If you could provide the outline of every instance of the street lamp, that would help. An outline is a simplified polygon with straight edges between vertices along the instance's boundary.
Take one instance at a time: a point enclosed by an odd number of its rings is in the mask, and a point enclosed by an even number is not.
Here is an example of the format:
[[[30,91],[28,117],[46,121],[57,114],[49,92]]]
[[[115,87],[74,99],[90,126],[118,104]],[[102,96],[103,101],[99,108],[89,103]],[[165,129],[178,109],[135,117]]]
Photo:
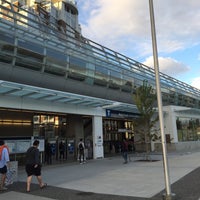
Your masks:
[[[152,42],[153,52],[154,66],[156,82],[157,97],[158,105],[159,117],[161,133],[162,150],[163,154],[163,160],[164,170],[165,180],[166,194],[163,196],[165,200],[171,200],[172,198],[170,183],[169,176],[168,162],[167,157],[166,142],[164,130],[163,109],[162,111],[162,100],[160,83],[159,66],[158,60],[157,45],[156,38],[155,21],[154,17],[153,0],[149,0],[149,8],[150,14],[151,28]]]

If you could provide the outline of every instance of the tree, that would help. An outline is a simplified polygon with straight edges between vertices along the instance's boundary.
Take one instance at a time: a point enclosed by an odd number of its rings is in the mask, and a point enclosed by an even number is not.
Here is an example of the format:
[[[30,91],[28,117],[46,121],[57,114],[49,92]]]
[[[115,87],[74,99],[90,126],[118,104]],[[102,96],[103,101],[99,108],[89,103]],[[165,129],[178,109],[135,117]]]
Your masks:
[[[145,144],[146,153],[148,156],[151,150],[151,141],[154,141],[160,138],[160,135],[156,129],[155,126],[159,118],[157,113],[155,109],[156,101],[156,95],[155,91],[152,86],[147,83],[149,82],[145,80],[142,85],[137,88],[136,87],[136,92],[133,97],[134,97],[134,101],[140,114],[139,118],[135,121],[135,132],[136,136],[138,133],[139,137],[139,141],[136,141]],[[147,155],[146,158],[148,157]]]

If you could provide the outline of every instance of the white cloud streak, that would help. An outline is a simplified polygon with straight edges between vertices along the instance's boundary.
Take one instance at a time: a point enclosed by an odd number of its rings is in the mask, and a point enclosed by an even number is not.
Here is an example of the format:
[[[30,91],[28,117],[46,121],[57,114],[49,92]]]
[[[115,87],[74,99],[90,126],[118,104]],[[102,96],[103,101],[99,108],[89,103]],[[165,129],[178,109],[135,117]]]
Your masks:
[[[186,72],[190,70],[190,68],[182,63],[177,61],[177,60],[167,57],[168,58],[160,57],[158,58],[159,64],[159,69],[161,72],[170,76],[177,77],[177,79],[179,75]],[[142,63],[153,68],[154,67],[153,56],[149,57]]]

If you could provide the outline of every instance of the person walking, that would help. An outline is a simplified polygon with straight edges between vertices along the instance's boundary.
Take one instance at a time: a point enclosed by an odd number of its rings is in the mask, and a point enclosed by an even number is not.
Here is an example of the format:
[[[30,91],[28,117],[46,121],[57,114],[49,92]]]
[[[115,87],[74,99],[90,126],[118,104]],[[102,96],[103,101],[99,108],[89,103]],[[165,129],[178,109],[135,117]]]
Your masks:
[[[126,139],[124,139],[122,143],[122,156],[124,160],[124,164],[127,164],[128,162],[128,143]]]
[[[43,183],[41,173],[41,167],[39,151],[38,147],[39,145],[39,140],[35,140],[33,143],[33,146],[32,146],[27,150],[26,155],[26,166],[27,180],[27,184],[26,191],[29,192],[30,192],[30,187],[33,175],[37,177],[38,182],[41,189],[45,188],[48,185],[45,183]]]
[[[79,160],[80,164],[81,164],[85,163],[84,152],[85,147],[84,144],[83,139],[80,139],[80,142],[78,144]]]
[[[0,187],[0,191],[4,191],[8,189],[5,186],[6,175],[8,168],[10,164],[9,151],[8,147],[6,146],[4,140],[0,140],[0,168],[1,178]]]

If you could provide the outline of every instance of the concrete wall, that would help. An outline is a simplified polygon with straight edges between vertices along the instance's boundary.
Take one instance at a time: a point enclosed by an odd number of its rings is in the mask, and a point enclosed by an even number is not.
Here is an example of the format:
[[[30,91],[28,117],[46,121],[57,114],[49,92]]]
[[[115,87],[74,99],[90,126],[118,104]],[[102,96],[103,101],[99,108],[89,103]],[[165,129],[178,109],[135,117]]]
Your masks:
[[[0,77],[1,80],[9,81],[24,84],[26,84],[39,87],[51,89],[65,92],[69,92],[93,97],[101,98],[111,100],[120,101],[126,103],[131,103],[132,105],[133,101],[132,92],[125,92],[119,89],[112,89],[106,86],[91,85],[89,84],[85,81],[79,81],[64,77],[57,76],[49,74],[18,67],[12,67],[11,65],[3,63],[0,62],[0,66],[1,70]]]
[[[167,151],[170,152],[187,152],[196,151],[200,149],[200,141],[189,141],[187,142],[182,142],[167,144]],[[155,146],[155,152],[162,152],[162,148],[161,143],[155,143],[154,148]]]

